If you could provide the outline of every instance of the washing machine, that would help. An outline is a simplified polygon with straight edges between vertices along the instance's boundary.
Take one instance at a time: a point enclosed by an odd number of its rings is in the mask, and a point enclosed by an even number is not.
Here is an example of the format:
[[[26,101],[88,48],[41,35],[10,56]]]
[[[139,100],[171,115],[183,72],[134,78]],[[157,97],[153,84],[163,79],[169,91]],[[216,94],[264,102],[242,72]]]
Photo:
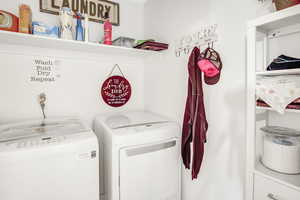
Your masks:
[[[180,128],[178,124],[158,115],[148,112],[126,112],[128,113],[103,115],[96,117],[94,124],[94,130],[100,143],[100,148],[104,151],[103,160],[103,170],[99,178],[104,180],[104,200],[181,200],[181,173],[180,150]]]
[[[0,126],[0,200],[6,200],[84,200],[99,200],[99,154],[97,137],[89,127],[77,119],[65,118],[61,119],[51,119],[44,121],[33,121],[4,125]]]

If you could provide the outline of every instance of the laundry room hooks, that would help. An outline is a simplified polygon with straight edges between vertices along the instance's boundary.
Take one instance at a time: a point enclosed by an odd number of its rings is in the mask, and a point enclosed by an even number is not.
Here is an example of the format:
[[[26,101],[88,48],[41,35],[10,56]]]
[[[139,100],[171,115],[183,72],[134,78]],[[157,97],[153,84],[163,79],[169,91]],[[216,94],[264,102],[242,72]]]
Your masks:
[[[201,46],[212,45],[216,42],[218,41],[217,29],[218,25],[214,24],[215,25],[206,26],[200,29],[200,31],[195,32],[182,37],[175,42],[175,55],[176,57],[180,57],[183,55],[188,55],[194,47],[196,47],[200,48]]]

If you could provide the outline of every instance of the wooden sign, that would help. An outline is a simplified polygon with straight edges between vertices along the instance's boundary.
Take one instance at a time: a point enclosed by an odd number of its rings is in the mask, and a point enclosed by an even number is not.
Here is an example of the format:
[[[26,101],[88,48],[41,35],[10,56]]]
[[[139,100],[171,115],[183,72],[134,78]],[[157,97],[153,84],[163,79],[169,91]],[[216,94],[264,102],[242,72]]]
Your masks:
[[[116,76],[112,76],[105,80],[102,86],[101,91],[102,99],[103,97],[104,102],[110,106],[115,107],[119,107],[125,105],[129,100],[131,96],[131,86],[127,79],[122,76],[120,76],[114,75]]]
[[[59,11],[61,7],[67,7],[71,8],[74,12],[79,12],[82,14],[86,14],[90,17],[89,18],[90,21],[99,22],[103,23],[105,21],[104,16],[105,18],[105,13],[108,12],[110,17],[110,22],[114,25],[119,26],[120,24],[119,8],[119,4],[117,3],[105,0],[40,0],[40,11],[43,12],[51,14],[59,15]]]

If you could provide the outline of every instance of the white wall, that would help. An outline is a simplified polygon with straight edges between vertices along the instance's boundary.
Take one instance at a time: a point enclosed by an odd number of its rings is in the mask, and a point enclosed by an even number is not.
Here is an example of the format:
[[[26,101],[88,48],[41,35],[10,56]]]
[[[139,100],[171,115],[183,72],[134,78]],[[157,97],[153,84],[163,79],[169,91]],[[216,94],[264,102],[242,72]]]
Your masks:
[[[54,50],[15,46],[7,46],[0,44],[0,90],[1,94],[0,103],[0,124],[5,122],[31,118],[41,117],[41,111],[36,97],[42,92],[46,92],[47,98],[46,113],[49,117],[54,116],[60,116],[77,115],[91,122],[93,118],[96,114],[107,112],[117,112],[127,110],[139,110],[144,108],[144,60],[140,57],[120,55],[96,54],[90,54],[68,51]],[[122,108],[113,108],[106,105],[100,96],[100,88],[103,81],[107,78],[110,71],[115,63],[119,64],[127,79],[131,82],[132,88],[132,97],[128,103]],[[121,10],[121,27],[113,27],[115,34],[139,38],[144,38],[144,8],[143,4],[133,1],[124,1],[119,1]],[[30,82],[30,77],[33,72],[33,59],[37,57],[50,57],[59,61],[58,72],[62,77],[54,83],[44,83]],[[33,20],[37,19],[53,25],[57,22],[57,16],[41,13],[39,13],[39,1],[11,0],[1,4],[1,9],[17,14],[17,7],[20,2],[30,3],[33,11]],[[90,27],[91,39],[95,41],[100,40],[103,34],[102,28],[102,24],[90,22]]]
[[[221,55],[223,63],[223,69],[221,79],[217,85],[211,86],[204,85],[205,106],[209,125],[208,133],[208,141],[205,147],[205,158],[198,179],[191,181],[191,171],[183,170],[182,191],[183,200],[197,200],[201,199],[210,200],[243,200],[245,149],[245,45],[246,23],[248,19],[255,17],[257,10],[257,2],[252,0],[233,0],[223,1],[213,0],[209,1],[199,0],[182,1],[178,0],[169,0],[161,1],[154,0],[146,2],[146,24],[145,31],[147,38],[155,37],[170,44],[170,50],[160,58],[148,60],[145,70],[145,100],[146,108],[170,117],[182,124],[184,110],[187,91],[187,69],[188,55],[176,58],[174,52],[174,46],[175,40],[199,30],[204,26],[217,23],[219,40],[214,46]]]
[[[120,20],[121,26],[114,26],[113,31],[113,39],[114,39],[120,36],[125,36],[134,38],[139,39],[143,39],[144,33],[144,6],[143,1],[129,0],[114,0],[114,2],[118,2],[120,5]],[[39,12],[39,0],[10,0],[1,3],[1,9],[12,13],[18,16],[18,7],[21,3],[25,3],[31,7],[33,14],[33,21],[41,21],[47,24],[52,25],[59,25],[58,16],[52,15],[45,13]],[[89,22],[90,30],[90,41],[98,41],[102,40],[103,36],[103,24],[94,22]]]

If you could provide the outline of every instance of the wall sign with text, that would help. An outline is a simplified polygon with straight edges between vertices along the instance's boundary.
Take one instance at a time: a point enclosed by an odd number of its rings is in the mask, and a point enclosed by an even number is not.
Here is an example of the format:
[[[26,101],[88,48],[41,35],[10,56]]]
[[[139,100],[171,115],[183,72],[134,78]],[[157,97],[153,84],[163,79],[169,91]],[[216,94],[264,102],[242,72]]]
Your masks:
[[[82,14],[88,14],[89,18],[90,21],[99,22],[104,22],[105,13],[108,12],[110,17],[110,22],[114,25],[119,26],[120,24],[119,4],[117,3],[105,0],[40,0],[40,11],[43,12],[51,14],[58,15],[61,7],[67,7],[71,8],[74,12],[79,12]]]
[[[42,57],[37,57],[39,58],[34,58],[32,62],[33,66],[32,71],[30,75],[30,82],[45,83],[49,83],[54,82],[61,78],[61,76],[56,65],[57,61],[56,60],[52,58]]]
[[[104,101],[104,102],[110,106],[115,107],[120,107],[126,104],[129,100],[131,96],[131,86],[127,79],[125,77],[116,75],[110,77],[103,82],[101,89],[101,94]]]

